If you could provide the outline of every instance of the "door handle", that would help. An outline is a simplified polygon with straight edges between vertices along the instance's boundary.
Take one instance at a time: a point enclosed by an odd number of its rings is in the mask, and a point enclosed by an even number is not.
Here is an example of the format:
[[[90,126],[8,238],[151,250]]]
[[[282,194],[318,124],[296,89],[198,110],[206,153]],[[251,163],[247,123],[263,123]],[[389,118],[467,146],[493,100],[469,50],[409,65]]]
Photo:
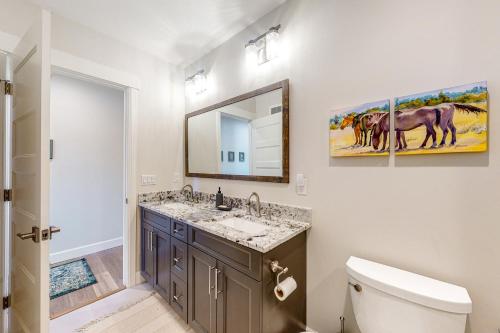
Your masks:
[[[54,226],[50,226],[48,230],[48,239],[52,239],[52,236],[53,234],[61,232],[61,228],[59,227]]]
[[[24,240],[31,239],[33,242],[38,243],[40,242],[40,230],[38,227],[34,226],[33,225],[32,230],[30,233],[17,233],[17,237],[18,237],[22,240]]]

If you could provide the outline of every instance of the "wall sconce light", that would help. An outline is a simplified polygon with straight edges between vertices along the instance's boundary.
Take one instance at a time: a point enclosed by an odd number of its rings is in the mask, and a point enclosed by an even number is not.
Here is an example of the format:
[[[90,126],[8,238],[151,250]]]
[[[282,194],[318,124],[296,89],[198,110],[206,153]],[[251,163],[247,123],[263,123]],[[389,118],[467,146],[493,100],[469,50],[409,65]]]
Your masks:
[[[194,94],[198,95],[206,91],[207,89],[207,78],[204,70],[200,70],[194,74],[186,79],[185,81],[186,86],[186,90],[188,94]]]
[[[246,52],[248,57],[255,58],[259,65],[267,62],[279,56],[279,38],[280,36],[279,31],[282,25],[278,25],[274,27],[271,27],[268,31],[254,39],[249,41],[245,46]]]

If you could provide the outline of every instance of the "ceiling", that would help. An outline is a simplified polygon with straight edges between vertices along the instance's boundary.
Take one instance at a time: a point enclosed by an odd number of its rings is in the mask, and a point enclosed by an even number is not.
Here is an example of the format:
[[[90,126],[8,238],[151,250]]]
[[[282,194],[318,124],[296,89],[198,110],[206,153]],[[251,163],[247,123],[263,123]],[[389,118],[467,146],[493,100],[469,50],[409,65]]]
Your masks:
[[[205,54],[284,2],[286,0],[71,0],[29,0],[30,2],[51,10],[55,13],[93,29],[99,32],[175,64],[188,64]]]

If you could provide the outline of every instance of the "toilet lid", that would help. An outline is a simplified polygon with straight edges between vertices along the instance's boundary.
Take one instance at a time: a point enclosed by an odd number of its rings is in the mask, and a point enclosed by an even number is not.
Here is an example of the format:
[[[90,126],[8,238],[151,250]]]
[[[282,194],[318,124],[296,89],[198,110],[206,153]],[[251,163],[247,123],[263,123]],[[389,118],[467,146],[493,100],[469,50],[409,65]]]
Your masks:
[[[466,289],[462,287],[451,284],[399,269],[356,257],[350,257],[346,264],[347,271],[350,276],[361,283],[369,286],[391,295],[419,304],[443,311],[463,314],[472,312],[472,302]]]

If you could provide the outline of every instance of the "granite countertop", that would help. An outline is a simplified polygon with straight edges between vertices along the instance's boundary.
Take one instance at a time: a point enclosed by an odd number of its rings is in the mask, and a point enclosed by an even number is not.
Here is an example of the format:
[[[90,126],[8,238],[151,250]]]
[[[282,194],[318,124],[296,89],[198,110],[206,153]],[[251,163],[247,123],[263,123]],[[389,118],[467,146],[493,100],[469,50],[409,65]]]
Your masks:
[[[248,215],[247,210],[242,208],[234,208],[230,211],[221,211],[216,209],[213,203],[208,202],[194,203],[186,201],[166,200],[159,201],[141,202],[139,206],[188,224],[205,231],[258,251],[264,253],[269,251],[311,227],[311,223],[283,217],[282,215],[274,216],[271,213],[266,216],[258,217]],[[240,218],[267,226],[267,229],[259,234],[252,234],[240,231],[222,224],[220,222],[230,218]]]

